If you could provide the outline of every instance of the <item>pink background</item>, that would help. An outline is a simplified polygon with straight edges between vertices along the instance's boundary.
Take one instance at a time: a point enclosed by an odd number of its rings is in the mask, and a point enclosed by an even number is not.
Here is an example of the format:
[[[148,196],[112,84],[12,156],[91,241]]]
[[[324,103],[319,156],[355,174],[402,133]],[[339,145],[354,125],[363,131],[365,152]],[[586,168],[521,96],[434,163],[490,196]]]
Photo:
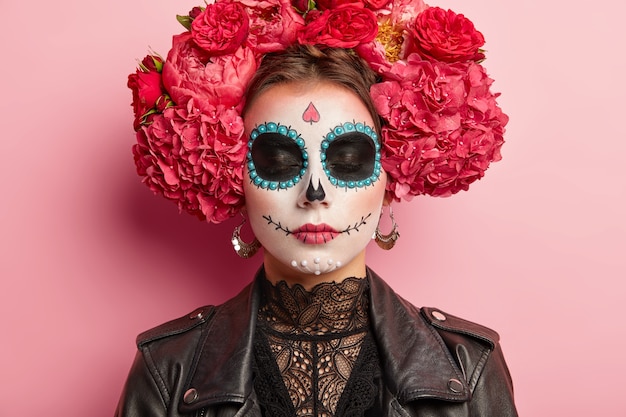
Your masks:
[[[235,294],[250,278],[261,258],[243,261],[234,254],[229,242],[234,221],[214,228],[178,211],[173,204],[154,196],[136,177],[130,151],[133,135],[126,78],[149,48],[166,55],[171,35],[181,29],[174,17],[201,2],[162,0],[114,0],[103,2],[60,0],[49,2],[3,1],[0,6],[2,55],[0,108],[1,130],[0,289],[0,415],[111,416],[134,353],[134,337],[141,331],[207,303],[218,303]],[[567,0],[544,1],[448,0],[436,4],[470,16],[487,39],[487,67],[502,95],[500,103],[511,117],[503,157],[471,191],[448,199],[421,198],[395,207],[403,237],[390,253],[371,246],[368,263],[402,294],[417,305],[432,305],[498,329],[514,379],[518,407],[523,416],[626,415],[622,405],[626,370],[624,310],[625,303],[626,174],[625,82],[623,2],[602,0],[579,7]]]

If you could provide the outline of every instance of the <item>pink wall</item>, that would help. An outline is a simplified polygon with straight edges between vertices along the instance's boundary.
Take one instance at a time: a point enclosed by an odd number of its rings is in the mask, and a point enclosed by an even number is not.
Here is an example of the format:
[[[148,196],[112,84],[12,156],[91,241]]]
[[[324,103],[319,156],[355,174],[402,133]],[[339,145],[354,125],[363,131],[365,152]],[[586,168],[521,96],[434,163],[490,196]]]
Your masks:
[[[178,213],[173,205],[153,196],[135,176],[130,151],[132,140],[130,93],[125,87],[126,77],[149,47],[165,55],[171,34],[179,30],[174,14],[187,12],[196,2],[189,0],[113,0],[100,3],[59,0],[52,2],[3,1],[0,6],[2,50],[0,114],[1,241],[0,340],[0,415],[111,416],[135,350],[133,337],[142,330],[189,311],[199,304],[220,302],[237,292],[249,279],[261,258],[243,261],[234,254],[229,243],[233,222],[215,228]],[[498,329],[514,379],[519,409],[524,416],[620,415],[626,369],[624,312],[625,296],[626,199],[624,99],[626,95],[623,21],[624,5],[616,0],[587,3],[584,9],[564,0],[544,1],[449,0],[437,3],[467,14],[487,36],[488,70],[496,80],[495,88],[504,93],[500,102],[511,118],[503,158],[471,192],[448,199],[419,199],[396,208],[402,236],[396,248],[386,254],[372,246],[369,263],[403,295],[418,305],[434,305]]]

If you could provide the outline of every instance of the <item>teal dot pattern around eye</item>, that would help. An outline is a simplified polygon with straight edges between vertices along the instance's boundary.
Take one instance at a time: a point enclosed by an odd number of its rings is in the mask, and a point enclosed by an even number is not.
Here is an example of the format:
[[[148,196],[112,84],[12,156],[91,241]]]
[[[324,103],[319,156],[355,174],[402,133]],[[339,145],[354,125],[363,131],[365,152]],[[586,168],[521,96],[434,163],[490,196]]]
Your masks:
[[[308,163],[308,154],[305,149],[305,143],[296,130],[290,128],[273,122],[269,122],[257,126],[250,134],[250,138],[248,142],[247,165],[250,179],[255,185],[268,190],[287,189],[297,184],[305,174]],[[254,140],[260,135],[265,133],[277,133],[293,140],[301,150],[303,159],[303,167],[297,175],[286,181],[269,181],[259,176],[256,170],[251,151]]]
[[[342,188],[361,188],[371,185],[379,179],[382,170],[381,157],[381,147],[378,135],[373,128],[363,123],[357,122],[358,123],[347,122],[332,129],[321,142],[321,159],[323,168],[330,182],[335,186]],[[358,132],[363,133],[370,137],[374,143],[375,147],[375,157],[374,168],[371,176],[365,179],[356,181],[347,181],[338,179],[334,177],[326,166],[326,151],[329,147],[331,142],[339,136],[352,132]]]

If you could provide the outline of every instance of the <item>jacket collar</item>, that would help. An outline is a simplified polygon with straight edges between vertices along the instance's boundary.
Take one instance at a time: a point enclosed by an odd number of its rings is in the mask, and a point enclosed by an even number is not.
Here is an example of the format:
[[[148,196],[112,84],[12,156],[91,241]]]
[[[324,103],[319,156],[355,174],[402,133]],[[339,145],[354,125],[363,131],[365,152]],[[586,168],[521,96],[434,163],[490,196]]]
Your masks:
[[[422,398],[435,398],[454,401],[466,401],[470,395],[461,372],[438,333],[424,320],[418,309],[400,297],[376,274],[368,268],[367,272],[370,283],[370,310],[374,336],[377,343],[386,388],[402,403]],[[252,367],[253,361],[253,342],[260,299],[260,280],[265,278],[262,267],[254,281],[233,298],[217,308],[205,330],[194,359],[187,388],[195,389],[199,397],[191,404],[181,404],[181,412],[226,402],[243,403],[253,389]],[[460,381],[464,389],[450,390],[451,380]]]

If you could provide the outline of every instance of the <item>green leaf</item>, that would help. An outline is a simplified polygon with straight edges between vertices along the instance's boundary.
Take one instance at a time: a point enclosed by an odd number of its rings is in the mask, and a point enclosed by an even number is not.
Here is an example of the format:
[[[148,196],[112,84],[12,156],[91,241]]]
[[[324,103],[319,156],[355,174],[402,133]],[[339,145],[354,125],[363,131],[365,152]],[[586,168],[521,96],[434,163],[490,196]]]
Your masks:
[[[148,73],[146,72],[150,72],[150,70],[141,62],[143,61],[138,61],[138,66],[142,71]]]
[[[176,16],[178,22],[188,30],[191,31],[191,24],[193,20],[190,16],[186,15],[185,16],[179,15]]]
[[[161,73],[163,68],[163,61],[161,57],[157,56],[151,56],[153,62],[158,73]]]

